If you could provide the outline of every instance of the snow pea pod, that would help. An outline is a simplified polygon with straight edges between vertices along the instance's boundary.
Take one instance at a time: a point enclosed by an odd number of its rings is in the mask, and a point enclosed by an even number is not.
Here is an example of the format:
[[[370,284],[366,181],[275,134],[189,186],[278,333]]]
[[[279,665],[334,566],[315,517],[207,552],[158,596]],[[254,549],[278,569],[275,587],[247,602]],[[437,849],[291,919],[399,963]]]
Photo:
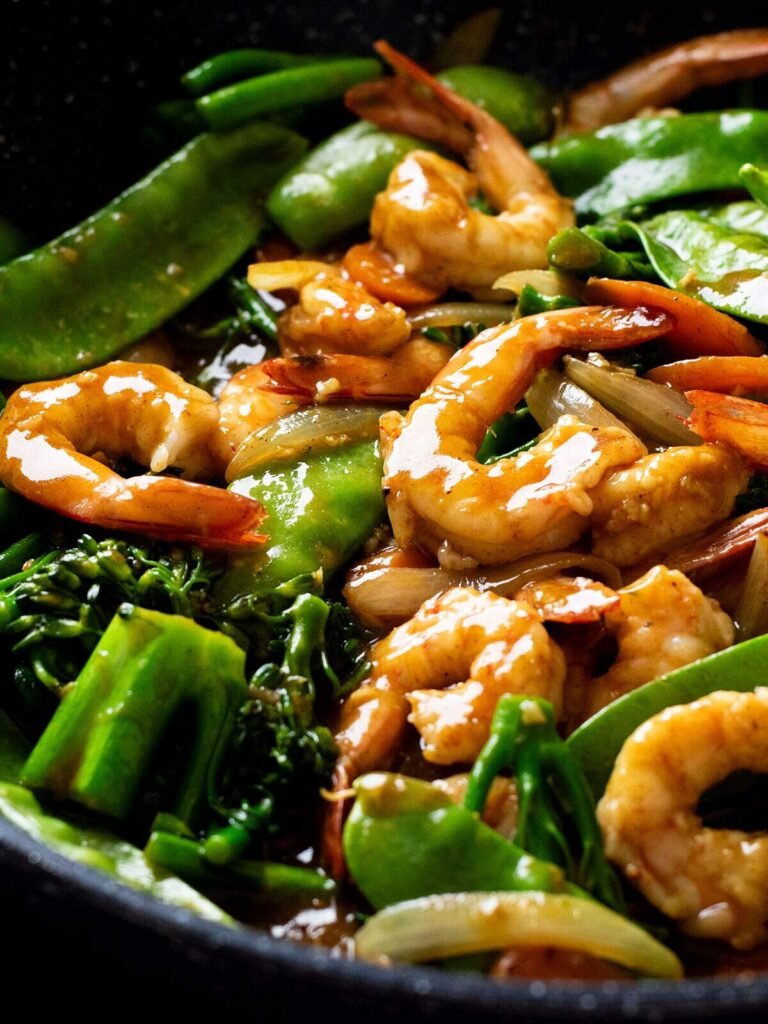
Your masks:
[[[199,98],[196,102],[197,109],[210,127],[216,131],[225,131],[260,116],[300,104],[316,104],[342,97],[351,86],[378,77],[381,73],[381,64],[374,58],[346,58],[317,62],[306,66],[283,69],[248,79],[222,88]]]
[[[768,209],[758,202],[744,200],[700,212],[709,220],[738,232],[750,232],[768,237]]]
[[[550,136],[553,126],[554,95],[544,85],[531,76],[519,74],[497,67],[473,64],[456,66],[441,72],[436,77],[460,95],[488,111],[526,146]]]
[[[26,251],[28,247],[27,240],[21,231],[13,224],[0,215],[0,265],[12,260]]]
[[[219,600],[228,600],[245,593],[268,590],[299,575],[319,572],[329,575],[352,556],[384,516],[384,503],[381,486],[381,461],[377,442],[370,440],[305,454],[296,461],[274,463],[237,479],[230,489],[261,501],[268,513],[264,529],[269,538],[262,553],[234,561],[221,583],[218,594]]]
[[[550,266],[560,271],[581,277],[598,276],[629,280],[646,279],[653,275],[650,266],[634,254],[614,250],[603,243],[600,239],[589,234],[587,230],[571,227],[561,231],[550,240],[547,249],[547,256]]]
[[[200,96],[231,82],[274,71],[303,66],[321,61],[321,57],[257,48],[242,48],[220,53],[200,63],[180,77],[181,82],[188,93],[194,96]]]
[[[483,823],[477,814],[453,802],[428,782],[390,773],[378,772],[365,775],[355,781],[356,801],[345,826],[343,840],[346,863],[356,884],[376,909],[406,900],[438,892],[487,891],[572,891],[559,868],[529,855]]]
[[[707,191],[743,187],[738,173],[744,163],[768,163],[768,111],[742,109],[731,111],[636,119],[603,128],[593,133],[569,137],[534,147],[531,154],[550,175],[557,190],[575,200],[576,213],[583,218],[593,218],[633,206]]]
[[[742,181],[753,197],[756,200],[765,207],[768,207],[768,171],[760,169],[752,164],[747,164],[741,168],[740,175]]]
[[[768,237],[752,232],[734,230],[693,210],[668,211],[644,222],[623,221],[620,226],[621,232],[634,235],[643,247],[649,260],[662,282],[670,287],[706,302],[720,310],[755,322],[768,323]]]
[[[25,381],[59,377],[106,360],[130,342],[160,325],[220,276],[255,242],[263,220],[253,196],[266,189],[304,151],[304,139],[277,125],[254,124],[227,135],[202,134],[96,214],[47,245],[0,268],[0,378]]]
[[[274,186],[267,199],[267,212],[282,231],[302,249],[319,249],[338,236],[365,223],[370,213],[376,194],[385,188],[390,172],[410,150],[429,147],[417,140],[402,134],[381,131],[371,124],[362,121],[351,125],[334,134],[309,153]]]
[[[624,742],[638,726],[667,707],[688,703],[717,690],[746,692],[764,684],[768,674],[768,636],[761,636],[729,648],[669,673],[617,699],[580,726],[566,741],[566,746],[581,767],[596,798],[602,795],[616,758]]]

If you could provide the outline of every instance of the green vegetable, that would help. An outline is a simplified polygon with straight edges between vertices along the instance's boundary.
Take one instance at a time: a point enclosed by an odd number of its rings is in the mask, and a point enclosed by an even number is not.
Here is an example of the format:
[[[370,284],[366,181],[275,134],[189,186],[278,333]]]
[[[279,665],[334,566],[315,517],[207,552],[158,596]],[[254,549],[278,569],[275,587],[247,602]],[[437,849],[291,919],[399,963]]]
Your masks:
[[[305,142],[293,133],[274,125],[254,124],[228,135],[201,135],[98,213],[47,245],[0,268],[0,377],[25,381],[57,377],[103,361],[130,342],[159,326],[226,271],[258,237],[263,221],[254,199],[301,155]]]
[[[390,172],[410,150],[429,147],[406,135],[380,131],[371,124],[361,121],[344,128],[317,146],[283,177],[272,189],[267,199],[266,207],[270,216],[281,230],[302,249],[320,249],[338,236],[365,223],[370,213],[376,194],[385,188]]]
[[[601,834],[595,818],[594,799],[580,767],[558,734],[552,705],[547,701],[507,694],[499,700],[492,722],[489,739],[476,761],[470,775],[464,802],[467,809],[481,813],[493,780],[505,769],[515,776],[519,805],[515,843],[535,857],[562,866],[568,878],[603,902],[621,911],[625,907],[620,886],[603,853]]]
[[[0,265],[4,264],[27,251],[29,246],[26,236],[13,224],[0,215]]]
[[[700,211],[707,219],[738,232],[751,232],[768,238],[768,210],[760,203],[749,201],[741,201],[710,209]]]
[[[455,804],[443,793],[427,782],[389,773],[369,773],[354,782],[356,800],[344,829],[343,840],[346,863],[356,884],[376,909],[433,893],[495,890],[521,890],[560,891],[567,886],[562,873],[556,866],[539,861],[483,823],[475,813]]]
[[[545,295],[529,284],[525,284],[518,296],[517,312],[519,316],[523,317],[549,311],[574,307],[580,304],[579,300],[567,295]]]
[[[587,229],[573,227],[562,230],[551,239],[547,248],[547,257],[550,265],[557,270],[582,277],[597,276],[631,280],[646,279],[653,275],[650,266],[633,254],[614,251],[597,238],[592,236]],[[557,305],[549,308],[563,308]],[[571,300],[570,305],[577,304]]]
[[[551,92],[536,79],[496,67],[481,65],[463,65],[450,68],[438,74],[437,78],[462,96],[484,109],[500,122],[526,146],[550,136],[553,128],[553,116],[554,98]]]
[[[599,797],[604,790],[617,756],[624,742],[639,725],[667,707],[688,703],[717,690],[749,691],[765,683],[768,678],[768,636],[762,636],[734,646],[676,670],[617,699],[580,726],[567,740],[566,745],[571,754],[580,765],[595,796]]]
[[[314,62],[308,65],[278,70],[226,86],[196,100],[197,109],[210,127],[216,131],[226,131],[265,114],[302,104],[316,104],[339,98],[353,85],[378,77],[381,72],[381,65],[375,58],[349,58]]]
[[[147,861],[156,868],[171,872],[199,886],[220,889],[248,889],[275,894],[302,893],[316,897],[329,894],[336,888],[333,881],[315,870],[272,862],[240,860],[231,865],[216,867],[205,855],[203,844],[196,841],[160,831],[154,831],[147,844],[145,854]]]
[[[644,222],[622,221],[622,232],[634,234],[643,247],[655,271],[663,282],[670,287],[702,300],[722,311],[754,321],[768,324],[768,236],[733,229],[692,210],[668,211]]]
[[[762,170],[752,164],[745,164],[740,171],[740,176],[743,183],[755,200],[762,204],[764,207],[768,207],[768,170]]]
[[[550,175],[559,192],[575,199],[575,208],[580,217],[592,218],[631,207],[710,191],[742,187],[739,172],[744,163],[768,163],[768,111],[741,109],[722,112],[636,119],[581,135],[567,137],[534,147],[532,155]]]
[[[488,430],[477,452],[477,461],[484,464],[494,463],[504,458],[510,458],[533,446],[538,438],[540,429],[527,407],[523,405],[513,411],[502,415]]]
[[[370,534],[385,513],[381,487],[381,462],[376,442],[367,441],[306,455],[296,462],[274,464],[235,481],[231,490],[260,500],[269,514],[262,527],[270,538],[259,556],[234,560],[218,591],[222,602],[257,588],[260,593],[302,574],[321,571],[328,576],[346,562]]]
[[[91,809],[119,819],[129,815],[152,757],[173,719],[184,705],[195,708],[195,734],[173,811],[183,822],[192,823],[213,791],[216,774],[239,707],[245,695],[244,654],[230,638],[200,626],[189,619],[126,606],[120,610],[102,636],[71,691],[64,696],[54,716],[26,762],[22,775],[23,784],[51,792],[58,799],[75,801]]]
[[[297,67],[319,62],[323,59],[316,56],[295,54],[282,51],[253,48],[244,48],[221,53],[207,59],[184,74],[181,78],[181,83],[192,96],[199,96],[228,83],[268,72]]]

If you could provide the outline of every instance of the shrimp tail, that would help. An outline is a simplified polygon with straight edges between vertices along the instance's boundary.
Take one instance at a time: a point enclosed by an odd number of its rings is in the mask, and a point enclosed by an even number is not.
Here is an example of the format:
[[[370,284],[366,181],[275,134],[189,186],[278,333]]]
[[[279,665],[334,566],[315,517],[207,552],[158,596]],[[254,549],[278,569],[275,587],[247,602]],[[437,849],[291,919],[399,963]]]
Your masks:
[[[266,540],[266,535],[253,532],[267,514],[259,502],[220,488],[169,477],[131,477],[121,482],[118,492],[109,496],[81,519],[104,528],[144,533],[163,540],[193,543],[208,549],[233,550],[258,546]],[[75,512],[72,518],[81,518]]]

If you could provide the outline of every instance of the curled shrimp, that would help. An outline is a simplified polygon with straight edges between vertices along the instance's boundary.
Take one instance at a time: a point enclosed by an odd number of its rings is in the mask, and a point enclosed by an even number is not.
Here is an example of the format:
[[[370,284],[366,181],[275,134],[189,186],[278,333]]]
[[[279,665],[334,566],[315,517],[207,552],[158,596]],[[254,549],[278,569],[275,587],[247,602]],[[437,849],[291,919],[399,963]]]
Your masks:
[[[538,369],[555,359],[564,348],[603,348],[628,346],[664,333],[671,321],[667,314],[640,308],[630,311],[608,307],[580,307],[528,317],[484,332],[455,355],[405,417],[395,412],[381,418],[385,487],[390,518],[397,543],[403,548],[415,541],[444,557],[453,553],[484,564],[502,563],[524,554],[567,548],[587,529],[592,509],[590,493],[611,469],[629,464],[647,453],[638,439],[618,427],[588,427],[572,417],[562,417],[531,450],[488,466],[480,464],[474,457],[488,427],[522,397]]]
[[[737,949],[751,949],[768,938],[768,833],[704,827],[697,808],[701,794],[739,769],[768,774],[768,687],[749,693],[716,692],[690,704],[668,708],[641,725],[623,745],[597,812],[609,858],[621,866],[628,879],[662,912],[680,922],[684,931],[692,935],[727,941]]]
[[[768,28],[756,28],[723,32],[704,36],[673,45],[636,61],[572,94],[567,102],[566,115],[560,128],[560,134],[592,131],[602,126],[626,120],[646,108],[656,108],[671,105],[697,88],[724,84],[739,79],[752,78],[768,72]]]
[[[337,266],[311,260],[287,260],[271,263],[260,263],[249,266],[248,281],[252,287],[269,291],[289,289],[299,291],[299,301],[280,315],[278,322],[278,338],[283,355],[302,355],[322,353],[351,353],[363,355],[382,355],[391,353],[409,339],[411,330],[405,310],[391,302],[382,302],[358,283],[344,276]]]
[[[215,450],[225,467],[229,464],[237,449],[248,435],[285,415],[295,411],[302,403],[271,388],[271,378],[265,370],[266,363],[259,363],[244,368],[233,375],[223,388],[219,397],[219,423],[213,442]]]
[[[730,646],[734,639],[734,626],[727,614],[679,571],[658,565],[630,584],[617,590],[618,605],[605,610],[605,628],[614,636],[617,646],[616,659],[607,671],[578,688],[567,686],[568,722],[574,726],[622,695],[669,672]]]
[[[547,268],[546,246],[553,234],[575,223],[570,202],[558,194],[544,172],[530,158],[524,148],[490,114],[461,97],[383,41],[378,43],[375,49],[397,70],[398,77],[357,86],[347,94],[347,105],[357,114],[384,127],[393,127],[446,144],[466,157],[470,171],[430,151],[412,151],[394,168],[385,191],[376,198],[371,219],[371,235],[379,248],[395,257],[408,274],[441,292],[451,287],[483,295],[503,273],[517,269]],[[481,190],[500,213],[494,217],[473,208],[468,200]],[[431,102],[417,92],[424,85],[431,91]]]
[[[37,503],[71,518],[106,528],[142,532],[162,539],[191,541],[209,547],[243,547],[260,543],[264,538],[252,530],[263,518],[263,509],[257,502],[215,487],[176,478],[146,475],[124,478],[103,463],[128,458],[158,473],[171,466],[181,469],[187,476],[212,477],[221,468],[211,448],[219,413],[211,397],[162,366],[115,361],[62,380],[25,385],[12,395],[0,420],[0,477],[4,485]]]

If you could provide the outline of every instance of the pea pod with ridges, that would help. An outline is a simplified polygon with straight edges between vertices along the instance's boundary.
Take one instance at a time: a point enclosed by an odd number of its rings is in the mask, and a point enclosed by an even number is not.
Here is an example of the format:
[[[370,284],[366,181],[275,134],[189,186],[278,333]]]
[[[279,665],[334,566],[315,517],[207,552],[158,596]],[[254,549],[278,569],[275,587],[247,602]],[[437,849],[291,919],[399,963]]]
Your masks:
[[[103,209],[47,245],[0,268],[0,378],[25,381],[59,377],[105,361],[126,345],[162,324],[218,278],[258,239],[263,221],[256,198],[305,150],[302,138],[275,125],[254,124],[232,134],[199,136]]]

